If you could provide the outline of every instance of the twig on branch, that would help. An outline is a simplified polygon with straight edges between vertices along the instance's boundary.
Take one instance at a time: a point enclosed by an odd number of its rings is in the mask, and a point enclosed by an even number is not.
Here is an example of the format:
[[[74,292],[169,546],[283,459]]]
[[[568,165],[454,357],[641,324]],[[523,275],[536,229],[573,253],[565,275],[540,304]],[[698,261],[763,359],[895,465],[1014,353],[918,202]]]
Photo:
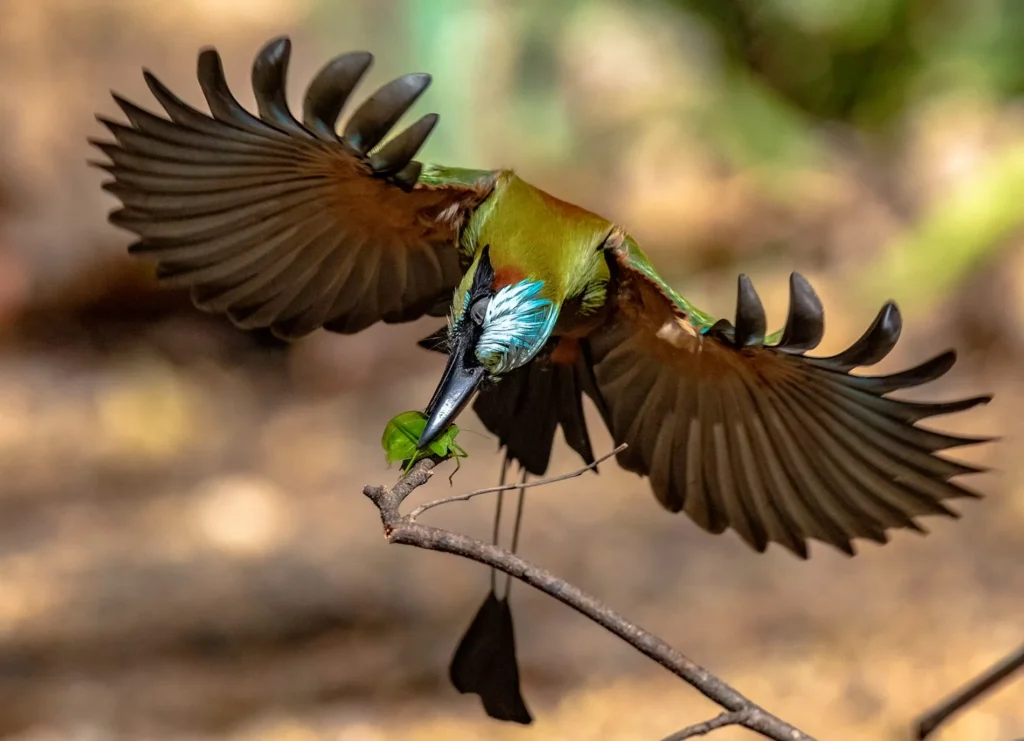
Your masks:
[[[366,486],[363,491],[378,509],[388,541],[457,555],[497,569],[551,596],[584,615],[688,683],[727,712],[710,721],[687,728],[670,738],[682,739],[704,734],[724,725],[740,725],[775,741],[815,741],[812,737],[768,712],[658,637],[632,623],[592,596],[541,568],[504,549],[469,537],[415,521],[412,515],[424,511],[423,506],[409,515],[401,515],[400,508],[405,499],[417,488],[428,482],[439,459],[428,458],[420,461],[392,488],[385,486]],[[589,466],[569,476],[581,475]],[[430,506],[438,506],[448,500],[440,500]]]
[[[752,709],[724,712],[712,719],[692,725],[668,736],[662,741],[680,741],[705,735],[717,729],[732,725],[743,725],[757,711]]]
[[[1007,678],[1024,666],[1024,644],[1016,650],[959,689],[952,695],[921,717],[915,725],[916,738],[922,740],[926,738],[940,725],[952,715]]]
[[[607,460],[626,448],[627,444],[623,443],[612,451],[595,460],[591,463],[575,471],[569,473],[528,482],[511,483],[498,486],[479,489],[463,494],[446,497],[428,502],[412,510],[406,517],[410,520],[414,520],[426,511],[445,504],[461,501],[466,501],[481,495],[506,491],[524,489],[551,484],[578,477],[590,470],[594,469],[601,463]]]

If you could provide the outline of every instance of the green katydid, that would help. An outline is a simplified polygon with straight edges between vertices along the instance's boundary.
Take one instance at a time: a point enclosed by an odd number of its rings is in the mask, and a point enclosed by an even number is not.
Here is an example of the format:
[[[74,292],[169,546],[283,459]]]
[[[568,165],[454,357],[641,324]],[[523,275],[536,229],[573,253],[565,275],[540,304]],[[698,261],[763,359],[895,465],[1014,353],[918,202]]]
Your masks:
[[[388,464],[398,461],[404,461],[403,475],[407,473],[415,462],[432,455],[445,459],[454,458],[456,463],[456,469],[452,476],[460,469],[460,459],[468,455],[455,441],[459,431],[458,425],[451,424],[432,442],[424,449],[418,449],[417,444],[426,426],[427,416],[419,411],[407,411],[397,415],[389,421],[384,431],[381,442]]]

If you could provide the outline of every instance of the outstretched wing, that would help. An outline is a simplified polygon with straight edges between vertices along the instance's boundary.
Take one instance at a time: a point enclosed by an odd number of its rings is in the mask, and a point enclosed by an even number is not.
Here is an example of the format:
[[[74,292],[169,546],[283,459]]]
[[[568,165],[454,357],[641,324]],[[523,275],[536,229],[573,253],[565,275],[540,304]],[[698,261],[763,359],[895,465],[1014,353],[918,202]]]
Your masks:
[[[781,337],[766,338],[765,312],[748,278],[740,276],[736,324],[688,315],[687,304],[668,291],[641,254],[632,258],[628,245],[608,253],[615,286],[615,312],[608,326],[590,338],[596,381],[605,408],[603,414],[616,443],[629,443],[618,459],[623,467],[649,477],[658,500],[670,511],[684,511],[705,530],[718,533],[732,526],[750,546],[762,552],[772,540],[806,558],[806,538],[815,538],[853,555],[852,539],[862,537],[885,543],[888,528],[920,528],[913,518],[926,514],[958,515],[942,503],[950,498],[978,496],[949,479],[978,469],[939,457],[936,452],[985,440],[941,434],[915,426],[920,419],[966,410],[991,398],[987,396],[946,403],[913,403],[889,398],[888,393],[937,379],[951,368],[956,358],[951,350],[905,372],[875,377],[850,374],[852,369],[877,363],[893,349],[901,330],[901,315],[893,303],[886,304],[865,334],[847,350],[831,357],[808,357],[804,353],[820,344],[824,325],[822,305],[808,283],[796,273],[792,277],[789,315]]]
[[[189,107],[147,71],[145,80],[170,119],[154,115],[115,95],[130,124],[126,126],[101,118],[117,142],[92,141],[112,162],[98,164],[114,176],[104,187],[120,199],[124,208],[111,213],[111,222],[139,235],[129,251],[157,259],[159,280],[167,286],[188,287],[197,306],[210,312],[225,313],[241,328],[267,327],[285,339],[300,337],[320,327],[352,334],[380,320],[393,323],[444,312],[464,270],[455,241],[466,214],[484,199],[494,183],[490,172],[425,167],[412,159],[438,121],[435,114],[425,115],[382,147],[377,146],[431,82],[428,74],[408,74],[381,87],[354,112],[340,137],[334,128],[347,99],[373,60],[371,54],[358,52],[341,55],[323,67],[306,91],[302,123],[291,114],[286,103],[286,76],[291,46],[287,38],[277,38],[264,46],[255,58],[251,76],[260,116],[249,114],[229,92],[218,52],[207,48],[198,55],[198,78],[213,117]]]

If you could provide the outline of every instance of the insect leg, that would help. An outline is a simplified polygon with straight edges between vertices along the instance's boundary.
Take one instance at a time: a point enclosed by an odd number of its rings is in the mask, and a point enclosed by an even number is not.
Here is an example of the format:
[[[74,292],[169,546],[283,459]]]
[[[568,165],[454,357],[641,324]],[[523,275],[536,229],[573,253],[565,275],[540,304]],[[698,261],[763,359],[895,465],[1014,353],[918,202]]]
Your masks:
[[[454,445],[452,451],[452,456],[455,460],[456,466],[455,470],[449,475],[449,482],[452,486],[453,478],[457,474],[461,467],[461,458],[466,456],[464,454],[460,454],[461,449]]]

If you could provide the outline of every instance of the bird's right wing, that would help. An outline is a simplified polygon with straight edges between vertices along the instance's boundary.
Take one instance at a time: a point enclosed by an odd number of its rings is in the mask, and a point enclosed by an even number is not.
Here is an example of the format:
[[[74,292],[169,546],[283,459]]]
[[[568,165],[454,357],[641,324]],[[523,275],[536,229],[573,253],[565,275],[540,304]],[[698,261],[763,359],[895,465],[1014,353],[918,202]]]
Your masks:
[[[291,43],[283,37],[267,43],[256,56],[251,76],[260,116],[249,114],[229,92],[218,52],[206,48],[198,57],[198,78],[213,117],[188,106],[147,71],[144,79],[170,119],[152,114],[115,95],[130,125],[101,119],[117,142],[92,141],[112,162],[98,164],[114,177],[104,187],[122,201],[123,208],[111,214],[111,222],[139,236],[131,251],[158,260],[158,278],[164,285],[190,288],[194,302],[207,311],[226,314],[241,328],[269,328],[280,337],[296,339],[320,327],[351,334],[377,322],[409,321],[426,313],[443,316],[466,263],[456,244],[463,221],[493,188],[493,173],[428,167],[412,160],[438,119],[428,113],[382,147],[378,145],[429,84],[428,74],[407,74],[380,88],[355,111],[339,137],[334,128],[345,102],[373,60],[367,52],[342,54],[322,68],[306,92],[302,122],[288,111],[285,83]]]
[[[731,527],[760,552],[773,540],[802,556],[807,556],[806,540],[811,537],[853,554],[853,538],[862,537],[885,543],[888,528],[920,528],[913,518],[927,514],[955,514],[944,501],[976,494],[949,479],[978,469],[940,457],[937,452],[982,440],[943,434],[916,426],[921,419],[962,411],[989,400],[987,396],[942,403],[918,403],[891,398],[889,393],[933,381],[951,369],[956,357],[951,350],[902,373],[878,376],[853,375],[851,369],[876,364],[893,349],[902,328],[897,306],[888,302],[866,333],[847,350],[831,357],[806,356],[822,339],[824,323],[822,305],[806,280],[793,274],[789,318],[781,335],[766,336],[765,312],[749,280],[741,276],[735,324],[699,313],[664,285],[640,251],[628,242],[606,253],[612,276],[613,315],[607,326],[588,338],[603,414],[615,442],[630,445],[618,457],[624,468],[649,476],[657,498],[668,510],[685,512],[704,529],[716,533]]]

